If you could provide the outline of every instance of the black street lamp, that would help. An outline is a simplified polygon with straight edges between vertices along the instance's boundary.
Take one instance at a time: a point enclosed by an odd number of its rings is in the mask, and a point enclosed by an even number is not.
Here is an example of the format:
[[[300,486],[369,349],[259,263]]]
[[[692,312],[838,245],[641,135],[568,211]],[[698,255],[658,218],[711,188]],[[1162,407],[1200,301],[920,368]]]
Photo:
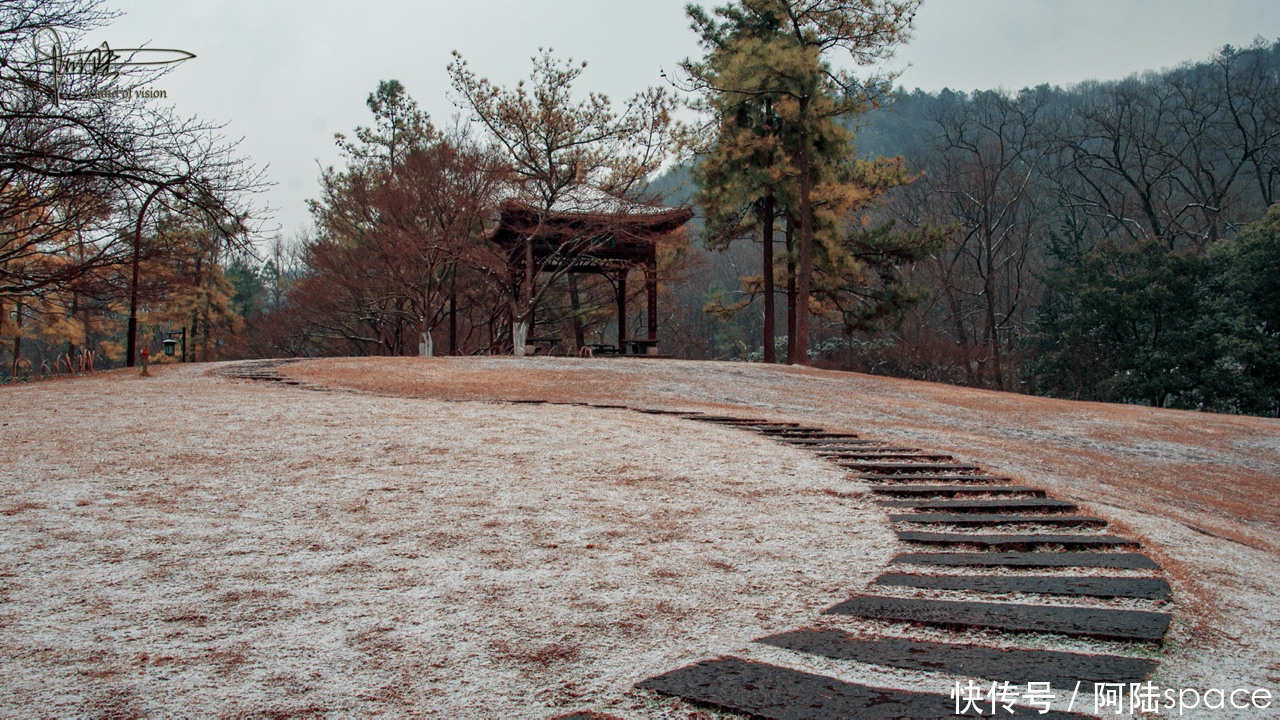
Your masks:
[[[185,363],[187,355],[186,348],[186,328],[185,326],[179,331],[169,331],[166,333],[168,337],[163,341],[165,355],[173,357],[179,341],[172,339],[176,336],[181,336],[182,356],[181,362]]]

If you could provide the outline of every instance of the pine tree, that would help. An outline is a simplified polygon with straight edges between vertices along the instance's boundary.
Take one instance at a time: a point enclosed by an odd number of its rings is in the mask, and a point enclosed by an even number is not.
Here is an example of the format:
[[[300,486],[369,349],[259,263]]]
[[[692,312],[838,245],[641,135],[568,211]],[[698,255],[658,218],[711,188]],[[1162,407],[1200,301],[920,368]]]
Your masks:
[[[788,209],[788,219],[795,222],[799,270],[796,276],[794,348],[788,361],[804,364],[808,361],[809,318],[814,275],[815,242],[824,231],[831,240],[838,233],[840,212],[849,210],[851,201],[864,200],[867,188],[842,187],[841,179],[874,174],[865,169],[849,173],[852,139],[843,121],[876,105],[887,88],[887,79],[864,81],[832,66],[828,56],[842,49],[855,64],[866,66],[892,55],[894,47],[908,38],[917,0],[865,0],[855,3],[830,1],[746,0],[715,10],[716,20],[696,6],[687,9],[708,53],[700,62],[686,61],[683,66],[695,88],[703,92],[720,130],[710,148],[711,165],[701,175],[712,186],[703,193],[721,227],[747,201],[763,207],[761,225],[779,199]],[[836,243],[829,242],[828,257],[837,257]]]

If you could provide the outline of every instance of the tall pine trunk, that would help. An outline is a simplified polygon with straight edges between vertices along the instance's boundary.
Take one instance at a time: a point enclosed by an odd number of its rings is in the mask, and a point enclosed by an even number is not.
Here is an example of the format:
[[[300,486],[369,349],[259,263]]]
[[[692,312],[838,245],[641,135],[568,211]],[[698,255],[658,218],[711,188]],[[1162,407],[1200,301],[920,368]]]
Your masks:
[[[795,348],[793,362],[800,365],[808,365],[809,331],[809,310],[813,264],[813,233],[812,214],[810,145],[808,123],[808,96],[802,96],[799,100],[800,131],[797,158],[799,166],[799,201],[800,229],[799,244],[800,264],[797,282]]]
[[[795,364],[796,336],[796,301],[797,297],[796,278],[796,269],[794,247],[795,243],[794,232],[795,225],[793,216],[788,215],[785,239],[787,254],[786,264],[787,268],[787,330],[786,363]]]
[[[763,362],[771,364],[776,362],[774,342],[775,330],[774,262],[773,253],[773,229],[775,213],[775,198],[770,194],[761,200],[760,214],[762,245],[762,271],[764,303],[763,350]]]

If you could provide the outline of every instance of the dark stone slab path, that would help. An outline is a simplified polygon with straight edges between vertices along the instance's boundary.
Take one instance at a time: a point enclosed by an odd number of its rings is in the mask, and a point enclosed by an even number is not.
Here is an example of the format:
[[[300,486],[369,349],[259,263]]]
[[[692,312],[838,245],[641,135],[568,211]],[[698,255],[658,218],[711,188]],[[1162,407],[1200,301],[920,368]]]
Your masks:
[[[1028,568],[1077,567],[1121,569],[1146,569],[1159,570],[1161,566],[1139,553],[1049,552],[1005,552],[1001,553],[985,552],[974,553],[964,552],[916,553],[898,555],[889,562],[896,564],[926,565],[956,567],[995,567]]]
[[[913,514],[893,514],[889,516],[892,521],[925,524],[942,524],[960,526],[986,526],[1033,525],[1082,526],[1104,526],[1107,522],[1097,517],[1072,515],[1021,515],[966,513],[917,513]]]
[[[979,500],[970,499],[950,500],[882,500],[876,501],[882,506],[892,508],[912,508],[918,510],[943,510],[954,513],[975,512],[1068,512],[1078,510],[1078,506],[1073,503],[1049,498],[1035,498],[1033,499],[1001,499]]]
[[[966,627],[989,628],[1015,632],[1032,632],[1120,640],[1158,642],[1162,640],[1170,622],[1169,614],[1144,611],[994,603],[892,598],[873,596],[857,596],[828,609],[826,613],[852,615],[870,619],[911,622],[946,627]]]
[[[787,668],[730,657],[704,661],[642,681],[637,686],[758,717],[782,720],[832,720],[896,718],[939,718],[955,716],[956,701],[949,696],[873,688]],[[1055,712],[1040,715],[1038,710],[1015,706],[1014,714],[1002,713],[1000,717],[1075,718],[1085,716]]]
[[[1139,546],[1135,540],[1111,535],[1078,535],[1039,533],[1033,534],[973,534],[900,531],[896,533],[899,539],[908,542],[931,545],[970,545],[1009,549],[1048,545],[1060,545],[1066,548]]]
[[[1125,683],[1142,682],[1155,670],[1157,663],[1151,660],[1107,655],[1092,655],[1042,650],[1002,649],[895,638],[860,639],[838,629],[805,629],[762,638],[757,642],[834,659],[854,661],[890,667],[1004,681],[1023,686],[1031,682],[1049,682],[1056,687],[1070,690],[1078,681],[1088,686],[1094,683]]]
[[[1002,483],[1006,484],[1012,481],[1008,477],[983,474],[940,474],[936,473],[904,474],[884,474],[871,473],[867,474],[859,474],[858,479],[874,483],[873,487],[884,487],[883,483],[901,483],[918,482],[941,483],[976,483],[980,484],[993,483]]]
[[[825,448],[816,451],[817,456],[828,459],[853,456],[860,457],[877,457],[881,454],[906,453],[916,457],[922,455],[921,451],[914,448],[896,447],[880,445],[858,447],[848,451]]]
[[[922,462],[951,461],[951,456],[939,454],[930,454],[906,451],[886,452],[881,451],[877,448],[872,448],[865,452],[841,452],[826,454],[827,458],[841,462],[860,461],[866,460],[873,461],[894,461],[911,462],[918,461]]]
[[[674,416],[759,432],[782,443],[811,450],[848,471],[878,497],[877,505],[906,511],[890,515],[891,522],[966,525],[1054,524],[1059,525],[1106,525],[1102,519],[1065,514],[1077,510],[1076,505],[1047,497],[1043,489],[1015,484],[1009,478],[989,474],[980,467],[951,460],[951,456],[787,422],[651,408],[631,408],[643,413]],[[1128,538],[1101,534],[896,532],[900,541],[958,548],[975,545],[1005,552],[944,552],[899,554],[890,564],[958,568],[962,575],[884,573],[872,583],[877,586],[928,589],[977,594],[1032,594],[1073,597],[1084,603],[1093,598],[1126,598],[1161,602],[1170,599],[1170,585],[1160,578],[1051,575],[998,575],[965,573],[966,569],[998,568],[1019,570],[1085,568],[1160,570],[1155,561],[1135,552],[1007,551],[1046,546],[1105,549],[1139,545]],[[958,706],[952,696],[871,687],[784,667],[729,656],[690,665],[637,683],[638,687],[763,718],[952,718]],[[756,640],[772,647],[849,662],[1013,683],[1048,682],[1064,690],[1078,683],[1130,683],[1145,680],[1157,666],[1155,660],[1021,648],[1001,648],[890,637],[860,638],[838,629],[802,629]],[[1161,642],[1171,620],[1164,612],[1091,607],[887,597],[862,594],[832,607],[825,613],[949,628],[978,628],[1015,633],[1050,633],[1144,643]],[[276,371],[289,359],[238,363],[221,372],[231,378],[299,385]],[[1085,717],[1019,707],[1010,717]],[[612,720],[612,716],[585,709],[561,718]],[[981,495],[1009,495],[1013,498],[972,499]],[[595,408],[624,409],[621,405],[593,404]],[[512,402],[537,405],[545,401],[530,399]]]
[[[1046,497],[1044,489],[1018,484],[946,455],[789,422],[653,408],[629,408],[646,414],[671,416],[758,432],[790,446],[809,449],[846,470],[879,499],[876,504],[905,511],[888,516],[893,522],[982,526],[1023,524],[1106,525],[1103,519],[1065,514],[1077,509],[1074,504]],[[639,687],[763,718],[823,718],[954,717],[954,697],[866,686],[789,668],[730,657],[699,662],[637,683]],[[1144,681],[1156,667],[1155,660],[1021,648],[1000,648],[892,637],[860,638],[838,629],[801,629],[757,640],[775,647],[842,661],[1014,683],[1047,682],[1065,690],[1078,683],[1127,683]],[[1145,643],[1161,642],[1171,619],[1166,613],[1106,608],[887,597],[862,595],[834,606],[825,613],[949,628],[978,628],[1015,633],[1051,633]],[[974,545],[1002,551],[905,553],[892,558],[891,564],[966,569],[998,568],[1018,570],[1088,568],[1159,570],[1159,565],[1136,552],[1022,551],[1030,547],[1111,548],[1139,545],[1129,538],[1100,534],[923,532],[897,531],[900,541],[960,548]],[[1170,586],[1160,578],[1050,575],[935,575],[886,572],[874,581],[876,586],[929,589],[978,594],[1036,594],[1081,598],[1122,598],[1168,601]],[[275,371],[288,361],[262,361],[237,364],[222,372],[232,378],[298,385]],[[1079,715],[1020,708],[1008,717],[1086,717]],[[612,719],[607,715],[585,709],[563,718]],[[592,404],[594,408],[624,409],[622,405]],[[537,405],[545,401],[530,399],[512,402]],[[1014,497],[973,499],[986,494]]]
[[[866,460],[868,461],[841,461],[836,464],[846,468],[871,471],[886,474],[891,474],[895,472],[940,472],[973,471],[979,470],[978,466],[956,463],[943,463],[923,462],[919,463],[905,462],[889,462]]]
[[[902,497],[922,496],[926,497],[937,496],[953,496],[999,494],[1038,497],[1045,497],[1044,489],[1012,485],[974,485],[897,485],[872,487],[871,492],[875,494]]]
[[[856,435],[845,436],[835,435],[823,437],[807,436],[791,437],[785,436],[776,436],[772,438],[785,444],[804,446],[823,447],[848,444],[859,445],[874,445],[876,441],[859,439]]]
[[[1021,525],[1106,526],[1104,519],[1073,514],[1077,505],[1048,497],[1043,489],[1018,484],[942,454],[807,428],[753,427],[741,424],[787,444],[807,448],[854,474],[877,497],[879,506],[901,510],[888,516],[895,523],[1001,527]],[[897,537],[905,542],[960,548],[973,545],[997,551],[898,554],[891,564],[959,568],[963,574],[945,576],[887,572],[874,581],[876,586],[942,590],[984,597],[993,594],[1030,594],[1079,598],[1078,602],[1117,598],[1164,601],[1170,598],[1169,584],[1158,578],[964,573],[965,569],[998,568],[1017,570],[1087,568],[1158,570],[1159,566],[1140,553],[1105,551],[1139,544],[1129,538],[1104,534],[897,531]],[[843,661],[1015,683],[1048,682],[1063,688],[1098,682],[1127,683],[1144,681],[1156,667],[1155,660],[1021,648],[1009,649],[898,638],[859,638],[839,629],[803,629],[757,640],[776,647]],[[701,662],[642,682],[638,686],[761,717],[945,717],[956,711],[952,698],[912,692],[878,690],[796,670],[731,657]],[[1047,633],[1141,643],[1161,642],[1171,618],[1162,612],[1094,607],[890,597],[862,595],[831,607],[826,613],[958,629],[975,628],[1009,632],[1016,643],[1023,633]],[[1013,496],[981,499],[982,495]]]
[[[896,573],[888,573],[880,576],[872,583],[878,585],[948,590],[969,591],[998,594],[1023,593],[1110,598],[1137,598],[1155,600],[1168,600],[1172,591],[1165,580],[1156,578],[1035,576],[939,576]]]

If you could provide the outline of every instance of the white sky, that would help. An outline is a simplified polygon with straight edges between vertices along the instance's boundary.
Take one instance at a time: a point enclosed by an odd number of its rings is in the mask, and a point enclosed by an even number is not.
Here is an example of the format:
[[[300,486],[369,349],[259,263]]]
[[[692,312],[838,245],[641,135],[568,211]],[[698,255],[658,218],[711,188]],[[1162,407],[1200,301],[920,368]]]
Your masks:
[[[86,38],[84,44],[185,49],[198,55],[164,79],[162,86],[179,111],[228,124],[227,135],[243,138],[242,151],[260,165],[270,163],[269,176],[277,184],[267,198],[284,233],[289,236],[311,223],[303,200],[315,196],[319,166],[339,162],[332,135],[372,121],[364,100],[381,79],[397,78],[440,126],[453,114],[445,67],[456,48],[477,73],[507,86],[528,75],[529,59],[541,46],[589,63],[579,89],[604,92],[619,102],[647,86],[661,83],[660,72],[699,50],[683,13],[684,0],[474,0],[470,2],[370,0],[360,4],[335,0],[107,0],[125,15]],[[966,89],[1073,83],[1087,79],[1108,79],[1206,57],[1223,44],[1245,45],[1257,36],[1280,38],[1280,2],[1273,0],[943,0],[927,0],[916,19],[915,38],[890,66],[905,70],[899,82],[908,87]]]

